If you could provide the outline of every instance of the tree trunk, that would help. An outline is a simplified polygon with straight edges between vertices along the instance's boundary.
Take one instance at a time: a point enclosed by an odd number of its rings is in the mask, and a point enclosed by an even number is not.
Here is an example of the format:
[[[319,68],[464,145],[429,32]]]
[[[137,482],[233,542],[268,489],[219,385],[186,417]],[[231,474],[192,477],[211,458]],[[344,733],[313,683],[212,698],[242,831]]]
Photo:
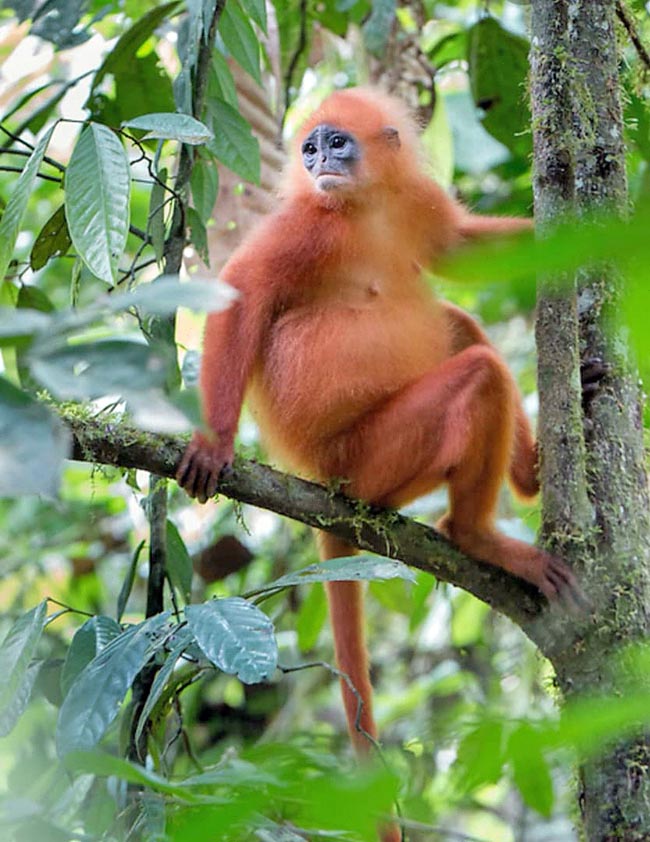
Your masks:
[[[543,492],[543,534],[547,543],[576,567],[595,608],[588,628],[573,629],[543,646],[555,668],[564,698],[591,693],[616,695],[622,679],[620,662],[614,676],[612,661],[623,645],[647,638],[649,629],[650,565],[650,531],[646,477],[644,468],[640,398],[637,380],[616,315],[621,283],[613,267],[594,266],[583,269],[574,280],[546,279],[539,287],[537,335],[539,360],[541,476]],[[594,211],[626,212],[627,199],[615,21],[616,0],[532,0],[531,83],[535,157],[535,207],[541,234],[566,213],[581,216]],[[620,743],[582,765],[580,803],[587,840],[650,840],[650,748],[643,738]],[[583,407],[579,388],[579,362],[598,357],[611,366],[596,397]]]

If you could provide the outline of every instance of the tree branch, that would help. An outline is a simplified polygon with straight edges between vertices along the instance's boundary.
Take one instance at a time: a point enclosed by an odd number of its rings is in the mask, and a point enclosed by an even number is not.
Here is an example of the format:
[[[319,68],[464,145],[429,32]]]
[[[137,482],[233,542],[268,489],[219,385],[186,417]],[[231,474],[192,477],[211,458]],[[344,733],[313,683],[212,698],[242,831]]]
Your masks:
[[[374,507],[318,485],[251,461],[237,458],[233,468],[219,481],[218,492],[230,498],[263,508],[330,532],[362,549],[398,559],[439,579],[465,589],[514,621],[546,652],[552,645],[554,622],[563,615],[556,611],[545,611],[546,602],[533,587],[501,570],[466,556],[434,529],[392,511]],[[160,476],[173,478],[186,443],[183,438],[145,433],[117,417],[80,417],[77,408],[70,411],[60,410],[60,415],[73,432],[73,459],[121,467],[142,469]]]

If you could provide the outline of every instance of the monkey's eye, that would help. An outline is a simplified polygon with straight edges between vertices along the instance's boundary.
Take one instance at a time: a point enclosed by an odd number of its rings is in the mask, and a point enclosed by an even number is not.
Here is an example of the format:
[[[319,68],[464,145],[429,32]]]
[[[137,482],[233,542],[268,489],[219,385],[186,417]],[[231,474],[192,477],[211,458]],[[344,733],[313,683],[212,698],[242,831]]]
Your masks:
[[[336,135],[332,137],[330,144],[333,149],[339,149],[343,147],[346,143],[346,139],[340,135]]]
[[[312,142],[308,142],[303,145],[303,154],[308,155],[312,155],[316,154],[317,150],[316,146]]]

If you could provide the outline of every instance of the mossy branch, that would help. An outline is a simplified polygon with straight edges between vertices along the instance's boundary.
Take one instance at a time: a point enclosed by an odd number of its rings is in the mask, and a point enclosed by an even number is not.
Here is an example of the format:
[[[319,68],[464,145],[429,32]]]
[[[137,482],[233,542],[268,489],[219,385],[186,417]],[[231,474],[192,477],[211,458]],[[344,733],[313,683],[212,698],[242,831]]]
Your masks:
[[[545,611],[546,602],[535,588],[501,570],[466,556],[434,529],[392,511],[370,506],[324,487],[251,461],[237,458],[233,467],[220,479],[218,492],[230,498],[263,508],[330,532],[364,550],[399,559],[411,566],[434,575],[440,580],[463,588],[516,622],[543,649],[548,650],[552,616],[561,613]],[[121,467],[141,469],[160,476],[173,478],[186,443],[184,438],[145,433],[118,417],[80,417],[78,410],[61,410],[60,415],[73,433],[73,459]],[[545,629],[546,646],[540,636],[540,628]]]

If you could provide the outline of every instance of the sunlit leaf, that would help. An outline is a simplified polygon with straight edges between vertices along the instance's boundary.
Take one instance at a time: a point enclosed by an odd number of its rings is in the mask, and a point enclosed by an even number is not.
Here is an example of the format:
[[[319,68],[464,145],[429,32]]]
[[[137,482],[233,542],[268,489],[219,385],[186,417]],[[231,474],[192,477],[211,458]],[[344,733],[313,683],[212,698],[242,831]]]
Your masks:
[[[117,264],[126,244],[129,227],[130,174],[128,161],[122,144],[113,131],[103,125],[91,123],[83,131],[75,146],[66,172],[65,183],[65,213],[71,239],[78,253],[95,276],[111,284],[116,281]]]
[[[0,674],[2,678],[0,685],[0,736],[4,736],[11,730],[17,717],[12,716],[12,709],[24,708],[28,700],[29,692],[25,695],[26,683],[30,692],[33,680],[28,671],[44,626],[46,617],[46,602],[44,601],[37,606],[17,619],[0,645]]]
[[[213,664],[226,673],[237,675],[243,683],[251,684],[266,680],[276,668],[278,656],[273,624],[259,608],[239,597],[211,600],[201,605],[186,606],[185,613],[189,627],[202,651]]]
[[[147,132],[144,139],[156,138],[177,140],[190,145],[196,145],[204,143],[213,137],[212,132],[200,121],[189,115],[177,113],[154,113],[140,116],[123,122],[122,126]]]
[[[4,279],[12,257],[29,198],[33,190],[44,155],[54,128],[50,128],[41,138],[28,159],[23,170],[14,185],[0,220],[0,282]]]

